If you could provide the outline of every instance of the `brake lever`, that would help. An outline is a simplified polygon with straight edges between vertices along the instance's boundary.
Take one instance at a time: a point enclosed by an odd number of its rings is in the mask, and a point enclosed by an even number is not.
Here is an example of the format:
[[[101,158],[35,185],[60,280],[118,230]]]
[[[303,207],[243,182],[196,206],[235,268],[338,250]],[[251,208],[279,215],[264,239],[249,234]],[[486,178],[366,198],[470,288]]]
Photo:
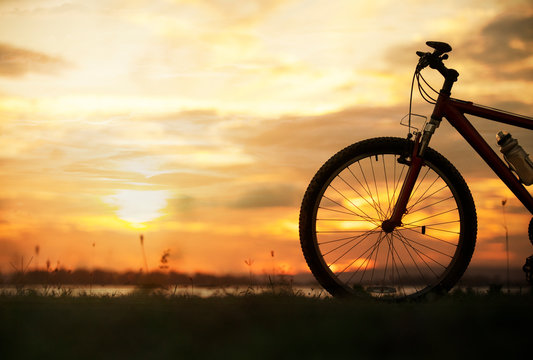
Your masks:
[[[419,61],[417,65],[417,71],[420,71],[431,64],[429,58],[431,55],[431,53],[427,52],[417,51],[416,54],[420,57]]]
[[[435,53],[431,53],[427,52],[417,51],[416,53],[420,58],[417,66],[417,70],[420,71],[426,67],[429,66],[434,69],[438,69],[439,68],[439,64],[442,64],[442,61],[447,59],[449,58],[448,54],[444,54],[441,56],[436,55]]]

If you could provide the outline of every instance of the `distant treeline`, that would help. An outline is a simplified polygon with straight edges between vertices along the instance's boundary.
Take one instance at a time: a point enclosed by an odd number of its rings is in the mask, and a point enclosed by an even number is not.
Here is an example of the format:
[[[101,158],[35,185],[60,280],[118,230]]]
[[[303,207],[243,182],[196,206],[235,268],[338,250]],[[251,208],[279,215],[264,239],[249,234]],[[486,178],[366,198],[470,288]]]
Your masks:
[[[122,272],[118,272],[107,270],[95,270],[78,269],[74,270],[58,270],[54,271],[38,270],[27,271],[26,273],[17,272],[9,274],[0,274],[0,284],[7,285],[36,285],[40,284],[55,285],[129,285],[139,286],[141,285],[170,286],[222,286],[239,285],[243,286],[264,284],[273,281],[292,281],[288,275],[276,275],[275,279],[271,278],[267,275],[253,275],[252,277],[243,275],[219,275],[203,273],[188,274],[171,271],[166,272],[156,271],[148,273],[130,271]]]
[[[147,273],[140,271],[131,271],[119,272],[111,270],[99,269],[92,270],[84,269],[69,270],[63,269],[48,270],[42,269],[0,274],[0,286],[41,285],[92,285],[96,286],[119,285],[146,286],[214,286],[218,287],[231,286],[249,286],[274,284],[317,285],[316,281],[310,273],[288,274],[259,274],[225,275],[205,273],[198,273],[190,274],[173,271],[155,271]],[[459,286],[487,286],[493,284],[506,284],[505,268],[471,267],[458,283]],[[510,270],[510,283],[516,286],[527,285],[523,271],[517,267]]]

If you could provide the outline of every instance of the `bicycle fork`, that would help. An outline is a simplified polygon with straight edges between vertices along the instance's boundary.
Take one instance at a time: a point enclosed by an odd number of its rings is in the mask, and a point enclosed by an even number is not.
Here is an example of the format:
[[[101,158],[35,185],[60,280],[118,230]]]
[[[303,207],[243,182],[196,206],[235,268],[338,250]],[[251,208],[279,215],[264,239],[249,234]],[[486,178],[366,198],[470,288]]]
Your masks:
[[[424,134],[422,135],[419,131],[415,137],[413,147],[411,154],[411,159],[407,173],[397,200],[390,218],[386,220],[382,223],[382,228],[386,233],[390,233],[397,227],[402,225],[402,217],[407,213],[407,205],[423,164],[423,156],[425,151],[428,146],[431,137],[440,123],[440,120],[433,116],[424,129]]]

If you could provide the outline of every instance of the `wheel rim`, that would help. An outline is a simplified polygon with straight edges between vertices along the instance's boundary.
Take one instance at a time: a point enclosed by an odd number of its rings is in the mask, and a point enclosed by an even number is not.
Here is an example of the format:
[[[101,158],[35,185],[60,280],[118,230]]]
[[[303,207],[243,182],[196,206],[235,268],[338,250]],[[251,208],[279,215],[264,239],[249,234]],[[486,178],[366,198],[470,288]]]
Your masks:
[[[415,297],[444,285],[443,281],[455,262],[461,242],[461,217],[457,194],[444,174],[429,162],[424,165],[407,206],[408,212],[402,220],[402,224],[389,233],[382,230],[382,223],[390,217],[395,201],[400,191],[408,166],[400,163],[398,154],[367,154],[354,159],[331,176],[321,191],[313,213],[313,229],[314,243],[323,268],[334,281],[348,294],[362,294],[383,298],[402,298]]]

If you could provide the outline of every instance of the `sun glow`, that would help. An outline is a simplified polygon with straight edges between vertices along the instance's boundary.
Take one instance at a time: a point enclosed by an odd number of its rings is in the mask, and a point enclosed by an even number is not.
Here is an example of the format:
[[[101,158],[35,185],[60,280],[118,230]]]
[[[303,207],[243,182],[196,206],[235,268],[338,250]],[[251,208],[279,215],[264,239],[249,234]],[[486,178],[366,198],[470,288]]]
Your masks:
[[[372,269],[374,266],[374,260],[367,258],[359,258],[352,262],[344,263],[336,263],[329,266],[332,272],[343,272],[358,271],[362,269]]]
[[[526,75],[533,64],[533,50],[522,28],[533,12],[531,1],[455,1],[453,8],[443,2],[352,1],[298,0],[229,1],[155,0],[117,1],[14,0],[0,2],[0,131],[2,135],[0,183],[0,272],[13,270],[10,262],[22,255],[28,260],[38,243],[42,266],[47,258],[73,268],[88,266],[87,248],[92,252],[91,267],[138,268],[138,234],[143,233],[150,240],[146,249],[149,264],[157,264],[163,251],[172,248],[172,256],[180,256],[180,271],[248,272],[243,259],[254,259],[254,273],[276,266],[277,271],[309,271],[298,242],[300,201],[311,178],[327,158],[354,141],[381,136],[404,136],[407,130],[397,124],[406,111],[410,81],[417,58],[415,50],[430,51],[423,43],[430,39],[448,41],[454,49],[447,63],[461,72],[456,96],[489,105],[508,104],[510,111],[531,114],[533,100],[522,95],[530,92],[532,81]],[[390,244],[409,256],[399,236],[403,234],[445,253],[458,241],[460,228],[455,204],[439,196],[439,179],[423,198],[402,220],[404,225],[386,237],[380,225],[390,215],[406,172],[386,172],[381,158],[341,174],[353,189],[341,180],[333,185],[344,197],[332,189],[317,213],[316,231],[324,249],[333,250],[328,260],[333,261],[361,240],[361,244],[331,266],[349,273],[383,265]],[[528,253],[527,227],[532,216],[478,158],[445,123],[430,145],[448,158],[465,178],[476,201],[479,227],[476,252],[488,266],[498,257],[508,234],[512,264],[522,267],[519,254]],[[496,152],[495,134],[500,130],[510,131],[526,150],[533,150],[531,134],[483,122],[481,131]],[[373,242],[382,241],[380,255],[356,260],[356,250]],[[429,115],[431,108],[418,97],[413,100],[416,112]],[[438,87],[440,75],[427,69],[428,81]],[[503,218],[501,200],[509,199]],[[501,52],[491,54],[495,43],[500,44]],[[269,250],[276,250],[274,262]]]
[[[170,195],[168,191],[162,190],[119,190],[114,194],[106,197],[106,202],[117,207],[116,212],[117,216],[123,220],[127,221],[131,225],[137,228],[142,228],[146,226],[146,223],[156,219],[164,215],[162,211],[165,207],[168,199]]]

